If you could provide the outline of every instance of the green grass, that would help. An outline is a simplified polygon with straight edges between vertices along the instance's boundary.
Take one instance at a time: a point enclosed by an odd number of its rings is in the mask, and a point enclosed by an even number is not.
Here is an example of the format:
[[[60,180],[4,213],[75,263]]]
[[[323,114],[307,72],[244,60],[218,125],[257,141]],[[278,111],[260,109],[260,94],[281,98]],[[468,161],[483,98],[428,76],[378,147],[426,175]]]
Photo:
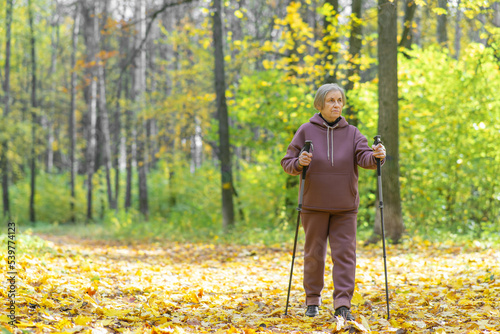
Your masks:
[[[83,239],[100,240],[112,240],[126,243],[137,242],[181,242],[250,245],[258,245],[292,247],[295,233],[295,220],[285,225],[275,225],[268,227],[257,226],[241,223],[224,234],[221,224],[186,224],[171,223],[161,220],[145,222],[139,219],[134,219],[129,215],[121,218],[115,217],[106,221],[98,223],[55,224],[39,223],[32,225],[21,226],[18,238],[26,245],[36,249],[45,250],[44,241],[35,235],[72,236]],[[493,247],[500,245],[500,239],[497,233],[484,233],[479,239],[474,232],[459,234],[444,230],[435,229],[432,234],[418,230],[406,231],[402,239],[403,243],[413,239],[434,243],[449,243],[461,245],[481,244]],[[358,241],[365,241],[372,235],[372,228],[358,228]],[[299,245],[304,243],[304,234],[302,226],[299,231]]]
[[[0,234],[0,244],[5,246],[6,251],[7,249],[7,245],[13,245],[8,243],[8,241],[15,241],[15,249],[16,255],[20,255],[29,254],[36,256],[38,254],[44,254],[48,252],[50,253],[54,252],[46,240],[36,235],[33,235],[33,231],[29,228],[26,232],[20,231],[14,235]],[[7,251],[5,254],[7,255]]]
[[[53,224],[41,223],[25,226],[28,231],[36,235],[64,236],[69,235],[84,239],[99,240],[111,240],[127,242],[152,242],[157,241],[232,244],[247,245],[279,245],[293,242],[295,230],[289,226],[285,228],[281,227],[266,228],[243,226],[238,226],[225,233],[221,226],[216,227],[206,226],[180,226],[163,222],[143,222],[127,224],[126,220],[124,224],[118,222],[113,226],[107,223],[101,223]]]

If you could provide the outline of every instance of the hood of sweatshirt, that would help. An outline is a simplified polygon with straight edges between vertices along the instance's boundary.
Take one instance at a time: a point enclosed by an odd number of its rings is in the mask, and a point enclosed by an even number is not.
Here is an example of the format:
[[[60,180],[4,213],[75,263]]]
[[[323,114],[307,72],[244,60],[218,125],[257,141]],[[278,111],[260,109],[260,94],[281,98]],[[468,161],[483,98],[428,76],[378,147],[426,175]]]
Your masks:
[[[320,113],[315,113],[309,120],[309,122],[320,126],[325,128],[329,127],[327,123],[320,115]],[[341,120],[331,128],[334,128],[339,127],[343,127],[348,126],[348,122],[346,120],[343,116],[340,116]]]
[[[327,156],[331,163],[331,166],[334,166],[333,152],[334,136],[334,129],[338,128],[342,128],[348,126],[348,123],[344,117],[340,116],[340,120],[334,126],[329,126],[327,122],[320,116],[320,113],[316,113],[309,119],[310,123],[314,124],[323,128],[326,132],[327,152]]]

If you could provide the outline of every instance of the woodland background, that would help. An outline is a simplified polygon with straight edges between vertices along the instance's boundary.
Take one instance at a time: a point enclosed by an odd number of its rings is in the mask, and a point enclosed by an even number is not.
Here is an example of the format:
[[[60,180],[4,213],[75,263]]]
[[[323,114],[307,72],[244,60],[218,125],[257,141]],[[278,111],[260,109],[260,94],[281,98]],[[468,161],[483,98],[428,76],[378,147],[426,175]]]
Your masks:
[[[286,241],[293,230],[298,184],[297,179],[286,175],[279,164],[296,129],[316,112],[311,104],[318,85],[336,81],[347,89],[347,105],[343,113],[370,141],[379,133],[393,159],[383,170],[383,180],[396,188],[384,189],[389,223],[389,235],[395,242],[402,238],[402,225],[410,234],[433,238],[478,238],[498,240],[500,233],[500,155],[498,147],[500,130],[500,2],[484,0],[408,0],[404,1],[340,0],[229,0],[225,1],[93,0],[3,0],[0,12],[0,79],[2,84],[0,134],[3,215],[25,226],[47,232],[70,228],[76,234],[120,238],[141,238],[181,240],[220,239],[248,243]],[[376,219],[376,174],[360,169],[360,192],[359,231],[368,238]],[[401,209],[392,214],[391,206]]]

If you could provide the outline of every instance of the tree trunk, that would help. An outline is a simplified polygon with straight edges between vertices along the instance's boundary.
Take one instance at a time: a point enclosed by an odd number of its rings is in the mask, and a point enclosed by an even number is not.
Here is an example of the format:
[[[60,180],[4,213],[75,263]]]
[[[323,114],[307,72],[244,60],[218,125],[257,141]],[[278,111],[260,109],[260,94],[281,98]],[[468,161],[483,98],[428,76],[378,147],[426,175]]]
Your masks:
[[[9,114],[10,101],[10,73],[11,39],[11,31],[13,8],[13,0],[6,0],[6,19],[5,23],[6,31],[5,63],[4,68],[5,78],[3,83],[4,95],[4,106],[3,115],[6,120]],[[2,150],[0,159],[2,172],[2,184],[3,206],[3,214],[9,219],[11,218],[10,207],[9,188],[9,164],[7,156],[8,146],[8,140],[2,141]]]
[[[454,44],[455,52],[455,59],[459,59],[461,47],[461,35],[462,35],[460,23],[461,17],[461,11],[460,6],[461,0],[458,0],[457,5],[456,13],[455,32]]]
[[[29,204],[30,220],[33,224],[36,220],[35,207],[36,183],[36,158],[37,158],[35,149],[36,145],[37,105],[37,99],[36,90],[37,84],[36,65],[36,47],[34,31],[33,20],[32,0],[28,0],[28,16],[30,31],[31,67],[31,109],[32,122],[31,133],[32,137],[31,156],[30,171],[31,169],[30,199]]]
[[[115,198],[116,208],[118,208],[118,202],[120,186],[120,161],[122,138],[121,134],[122,120],[121,115],[122,111],[121,109],[120,100],[124,91],[127,92],[128,72],[122,71],[126,63],[126,57],[123,57],[120,63],[120,72],[126,73],[120,76],[118,80],[114,118],[113,137],[114,144],[113,157],[113,161],[115,172]],[[127,35],[120,37],[120,54],[128,54],[129,50],[129,38]],[[125,17],[122,17],[122,22],[125,22]]]
[[[390,2],[386,0],[378,0],[378,45],[379,77],[378,93],[379,99],[379,112],[378,129],[388,153],[386,161],[383,167],[383,189],[384,209],[386,236],[395,243],[400,241],[403,231],[403,224],[401,206],[399,175],[399,153],[398,94],[397,59],[397,2]],[[376,220],[374,231],[376,235],[380,235],[380,219]]]
[[[418,6],[414,6],[416,7],[414,21],[415,19],[416,28],[414,32],[414,34],[412,34],[412,43],[417,45],[420,48],[422,48],[422,30],[423,32],[422,24],[424,12],[423,8],[422,8]]]
[[[150,134],[149,144],[150,150],[150,157],[149,169],[155,169],[158,161],[159,143],[158,144],[159,139],[158,132],[158,121],[155,119],[151,119],[148,123],[148,127]]]
[[[133,112],[130,106],[128,106],[125,112],[125,120],[124,124],[126,153],[126,182],[124,206],[127,211],[131,206],[132,179],[133,167],[133,163],[135,159],[135,131],[133,127]],[[125,90],[127,96],[131,101],[133,98],[133,82],[129,85],[126,85],[127,89]],[[126,77],[129,78],[133,81],[133,77],[132,75]]]
[[[412,24],[415,13],[417,7],[415,1],[416,0],[405,0],[405,14],[403,22],[403,30],[399,44],[399,46],[407,49],[411,49],[412,41]]]
[[[349,67],[347,73],[347,83],[345,87],[346,94],[354,88],[354,76],[359,76],[360,68],[360,54],[362,43],[362,27],[357,20],[361,20],[362,0],[352,0],[352,12],[353,18],[351,21],[351,32],[349,40],[349,57],[350,55]],[[357,126],[358,124],[358,119],[357,114],[352,108],[350,104],[347,104],[343,111],[350,124]]]
[[[203,151],[202,142],[202,133],[201,122],[199,118],[195,116],[194,121],[194,126],[195,128],[194,133],[191,137],[191,173],[194,173],[197,168],[201,167],[202,161],[202,155]]]
[[[338,23],[336,20],[336,26],[335,26],[325,18],[323,23],[326,35],[331,31],[336,35],[332,40],[332,46],[335,47],[338,43]],[[332,51],[331,53],[327,53],[325,60],[325,63],[337,64],[338,60],[338,51]],[[335,66],[335,70],[331,74],[330,72],[326,74],[325,83],[337,83],[337,66]],[[339,9],[339,0],[326,0],[325,2],[333,6],[335,12],[335,16],[338,17]],[[331,59],[327,58],[332,55]]]
[[[216,101],[217,110],[219,122],[219,154],[221,173],[223,227],[226,232],[234,226],[233,182],[232,177],[231,157],[230,152],[228,112],[225,93],[226,88],[225,83],[224,54],[223,49],[222,14],[222,9],[221,0],[214,0],[213,25],[214,50],[215,66],[215,79]]]
[[[49,73],[49,77],[51,81],[50,102],[48,115],[42,114],[42,124],[47,132],[46,156],[45,165],[47,173],[51,173],[54,163],[54,154],[53,145],[54,141],[53,120],[55,113],[56,87],[56,77],[55,77],[57,62],[57,55],[59,40],[59,35],[58,31],[59,27],[57,2],[53,0],[52,4],[54,7],[54,13],[52,18],[51,27],[51,64]]]
[[[133,119],[133,114],[129,106],[126,111],[125,127],[126,139],[126,182],[125,197],[124,206],[127,211],[131,206],[132,179],[134,155],[135,139],[135,132],[132,127]]]
[[[114,199],[116,207],[114,208],[118,209],[118,202],[120,186],[120,164],[121,142],[122,138],[120,134],[121,130],[121,113],[120,100],[122,95],[123,87],[123,79],[121,76],[118,83],[117,97],[116,100],[114,116],[113,133],[113,163],[113,167],[115,171],[115,186]]]
[[[87,220],[91,220],[93,215],[93,183],[92,181],[95,167],[96,147],[96,130],[97,108],[97,91],[96,70],[96,65],[90,67],[87,74],[89,78],[88,110],[87,147],[87,211]],[[97,14],[92,0],[87,0],[85,8],[85,31],[87,47],[87,64],[95,63],[96,59],[97,44],[94,38],[95,34],[95,29],[98,29]]]
[[[500,2],[497,1],[492,4],[493,16],[492,21],[493,25],[497,28],[500,28]]]
[[[438,42],[441,46],[446,47],[448,47],[447,26],[447,14],[441,14],[443,15],[438,15],[437,20],[437,32]],[[438,7],[447,10],[447,0],[438,0]]]
[[[76,146],[76,93],[77,75],[75,67],[76,67],[76,55],[78,42],[79,28],[80,22],[79,7],[77,2],[75,9],[74,23],[72,35],[71,71],[71,103],[69,119],[70,156],[70,177],[71,199],[70,204],[71,222],[75,223],[75,179],[77,170],[75,154]]]
[[[110,173],[112,168],[111,163],[111,146],[110,139],[109,120],[106,102],[106,86],[104,72],[105,61],[96,58],[97,63],[96,66],[97,76],[99,84],[99,88],[98,103],[101,123],[100,126],[102,132],[103,144],[102,142],[103,150],[106,182],[108,202],[111,209],[116,209],[116,204],[113,192]],[[96,21],[96,26],[94,30],[94,38],[96,45],[100,45],[101,35],[97,18]],[[96,13],[100,12],[97,9],[100,1],[95,1],[94,5]],[[106,51],[106,46],[102,48]]]
[[[144,112],[146,107],[145,102],[146,74],[146,53],[143,44],[141,48],[142,42],[146,36],[146,7],[145,0],[136,0],[136,16],[138,20],[137,26],[136,49],[140,49],[137,54],[136,61],[134,85],[134,98],[139,111],[136,124],[137,132],[137,161],[139,185],[139,211],[148,219],[149,213],[147,187],[146,156],[147,153],[146,146],[147,139],[146,136],[146,118],[139,114]]]

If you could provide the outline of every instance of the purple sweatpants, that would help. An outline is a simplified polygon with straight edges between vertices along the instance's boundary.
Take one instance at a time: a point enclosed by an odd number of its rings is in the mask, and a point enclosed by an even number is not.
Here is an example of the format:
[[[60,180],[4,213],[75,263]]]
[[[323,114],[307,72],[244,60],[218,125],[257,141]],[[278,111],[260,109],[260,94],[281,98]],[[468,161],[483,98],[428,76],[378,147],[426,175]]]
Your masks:
[[[356,253],[356,242],[357,212],[352,212],[318,211],[302,210],[302,222],[305,232],[304,261],[304,276],[303,283],[306,294],[306,305],[321,305],[321,295],[324,285],[324,274],[328,240],[330,243],[332,260],[334,264],[333,273],[334,290],[333,295],[335,309],[344,306],[350,308],[355,285]]]

